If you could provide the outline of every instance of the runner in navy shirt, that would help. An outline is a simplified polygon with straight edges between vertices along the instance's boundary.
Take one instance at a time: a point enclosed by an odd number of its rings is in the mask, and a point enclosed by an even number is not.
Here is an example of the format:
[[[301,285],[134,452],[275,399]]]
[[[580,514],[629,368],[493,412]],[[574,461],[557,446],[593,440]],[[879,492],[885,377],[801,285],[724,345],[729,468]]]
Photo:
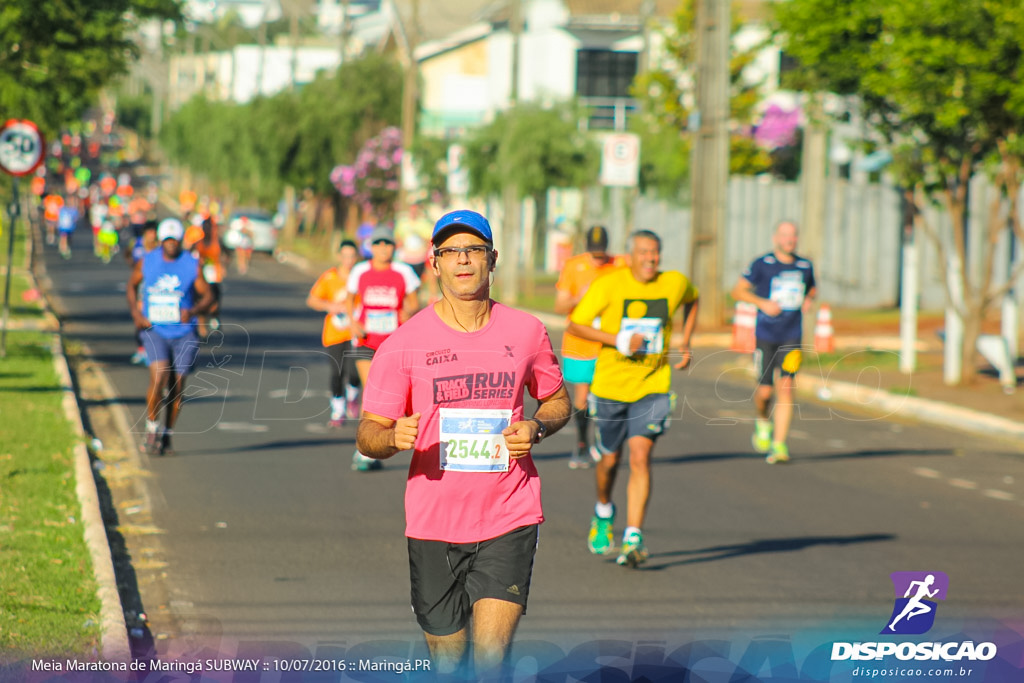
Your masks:
[[[733,299],[757,305],[755,366],[759,379],[754,401],[757,414],[752,444],[758,453],[767,453],[766,461],[771,464],[786,462],[790,459],[786,440],[792,418],[794,377],[802,362],[801,344],[804,312],[810,309],[816,291],[813,267],[810,261],[797,255],[798,230],[794,223],[785,221],[778,224],[773,235],[773,251],[753,261],[743,273],[732,290]],[[773,411],[772,406],[776,370],[779,370],[778,399]]]

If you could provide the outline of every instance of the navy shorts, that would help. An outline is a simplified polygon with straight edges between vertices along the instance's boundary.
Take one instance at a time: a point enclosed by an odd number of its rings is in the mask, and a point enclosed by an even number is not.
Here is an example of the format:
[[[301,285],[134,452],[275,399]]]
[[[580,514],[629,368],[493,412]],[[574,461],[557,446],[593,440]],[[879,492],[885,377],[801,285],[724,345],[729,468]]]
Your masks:
[[[593,396],[590,405],[596,431],[596,446],[602,454],[618,453],[628,439],[639,435],[654,441],[669,428],[676,401],[674,392],[665,393],[649,394],[634,402],[624,402]]]
[[[775,369],[777,369],[782,377],[794,377],[802,364],[802,345],[800,341],[795,341],[779,343],[757,340],[754,355],[754,363],[759,385],[770,386],[774,384]]]
[[[197,359],[201,343],[194,329],[182,337],[174,338],[165,338],[158,333],[155,328],[151,327],[140,332],[140,339],[145,350],[147,358],[147,364],[164,361],[169,363],[176,374],[182,377],[187,376],[191,371]]]
[[[499,537],[475,543],[456,543],[408,538],[412,606],[420,626],[424,632],[437,636],[451,635],[465,628],[470,618],[474,603],[483,598],[496,599],[521,605],[525,614],[530,585],[534,558],[538,542],[539,526],[535,524],[517,528]]]

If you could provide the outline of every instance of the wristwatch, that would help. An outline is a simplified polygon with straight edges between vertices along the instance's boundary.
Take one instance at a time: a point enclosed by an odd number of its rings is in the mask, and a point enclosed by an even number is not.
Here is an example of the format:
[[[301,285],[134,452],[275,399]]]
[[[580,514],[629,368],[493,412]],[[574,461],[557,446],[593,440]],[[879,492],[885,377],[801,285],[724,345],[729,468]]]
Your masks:
[[[547,431],[547,427],[542,421],[535,417],[531,417],[529,420],[535,422],[538,426],[538,430],[534,438],[533,444],[539,444],[545,436]]]

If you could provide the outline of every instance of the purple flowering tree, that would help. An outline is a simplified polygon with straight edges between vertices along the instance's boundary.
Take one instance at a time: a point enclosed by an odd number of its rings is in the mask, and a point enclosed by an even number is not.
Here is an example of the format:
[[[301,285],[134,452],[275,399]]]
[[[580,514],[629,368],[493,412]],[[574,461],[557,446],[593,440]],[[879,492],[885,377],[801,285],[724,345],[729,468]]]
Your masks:
[[[382,130],[380,134],[368,140],[359,151],[353,164],[336,166],[331,172],[330,179],[342,196],[354,202],[362,209],[372,209],[378,217],[393,216],[399,191],[402,154],[402,138],[400,129],[392,126]]]

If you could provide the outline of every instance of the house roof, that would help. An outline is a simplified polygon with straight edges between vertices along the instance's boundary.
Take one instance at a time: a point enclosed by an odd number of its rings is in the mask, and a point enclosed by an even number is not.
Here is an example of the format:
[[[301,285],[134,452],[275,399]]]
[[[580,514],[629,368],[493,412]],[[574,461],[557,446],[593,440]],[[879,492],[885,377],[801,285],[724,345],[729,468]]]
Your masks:
[[[411,38],[414,34],[417,43],[445,38],[477,22],[486,8],[493,4],[494,0],[432,0],[428,3],[420,3],[418,22],[414,22],[414,7],[418,0],[391,0],[401,20],[403,33]]]

